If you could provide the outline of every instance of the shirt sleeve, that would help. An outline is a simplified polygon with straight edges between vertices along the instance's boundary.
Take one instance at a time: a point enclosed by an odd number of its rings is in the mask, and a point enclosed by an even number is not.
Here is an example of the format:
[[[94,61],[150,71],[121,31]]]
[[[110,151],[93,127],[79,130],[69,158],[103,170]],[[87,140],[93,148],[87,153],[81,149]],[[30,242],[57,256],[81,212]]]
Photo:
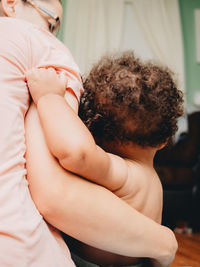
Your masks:
[[[30,58],[30,68],[39,67],[44,67],[46,68],[51,67],[55,68],[57,72],[61,75],[66,75],[68,79],[68,84],[66,90],[70,91],[77,98],[78,102],[83,91],[83,87],[79,69],[74,60],[70,52],[64,44],[60,42],[57,38],[47,31],[33,26],[29,30]]]

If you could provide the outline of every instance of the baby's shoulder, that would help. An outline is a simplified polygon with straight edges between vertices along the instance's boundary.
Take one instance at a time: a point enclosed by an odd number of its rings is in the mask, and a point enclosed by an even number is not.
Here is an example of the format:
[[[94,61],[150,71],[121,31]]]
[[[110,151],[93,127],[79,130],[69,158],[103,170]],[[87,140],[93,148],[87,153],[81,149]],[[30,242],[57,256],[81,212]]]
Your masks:
[[[127,166],[128,173],[129,179],[133,179],[138,182],[138,185],[141,185],[143,188],[144,183],[147,183],[147,179],[148,180],[148,183],[152,178],[153,171],[148,169],[147,166],[144,165],[139,162],[127,159],[124,159],[125,162]],[[146,178],[150,178],[148,179]]]
[[[141,168],[131,161],[127,159],[121,158],[120,158],[123,163],[123,165],[122,165],[125,171],[124,170],[124,174],[126,170],[126,174],[123,185],[116,193],[117,193],[119,197],[126,199],[131,198],[137,194],[142,188],[143,180],[143,174]]]
[[[139,163],[130,161],[126,161],[128,168],[128,183],[127,181],[128,186],[133,193],[130,202],[134,208],[141,212],[145,215],[160,223],[161,218],[162,206],[162,201],[163,195],[162,186],[159,178],[154,168],[149,167]],[[152,211],[152,207],[154,207],[153,209]]]
[[[130,184],[134,184],[134,189],[141,195],[152,195],[154,191],[155,192],[159,193],[160,196],[162,193],[162,187],[159,176],[158,175],[154,168],[151,166],[146,165],[136,161],[125,159],[125,162],[127,166],[127,174],[128,172],[127,179]]]

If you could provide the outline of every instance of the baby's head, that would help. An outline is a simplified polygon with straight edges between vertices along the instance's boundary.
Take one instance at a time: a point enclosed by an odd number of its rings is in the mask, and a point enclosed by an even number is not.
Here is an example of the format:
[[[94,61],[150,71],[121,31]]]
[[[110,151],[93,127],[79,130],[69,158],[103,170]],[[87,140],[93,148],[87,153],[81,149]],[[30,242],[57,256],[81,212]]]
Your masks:
[[[172,73],[166,68],[150,63],[143,63],[137,58],[135,58],[132,52],[127,52],[119,56],[102,58],[92,69],[88,76],[84,81],[85,92],[81,99],[79,114],[82,119],[93,135],[100,146],[102,141],[107,142],[117,142],[123,144],[127,144],[131,142],[142,147],[151,147],[155,148],[167,142],[168,139],[174,135],[177,129],[177,118],[183,114],[183,97],[181,91],[177,87],[172,77]]]

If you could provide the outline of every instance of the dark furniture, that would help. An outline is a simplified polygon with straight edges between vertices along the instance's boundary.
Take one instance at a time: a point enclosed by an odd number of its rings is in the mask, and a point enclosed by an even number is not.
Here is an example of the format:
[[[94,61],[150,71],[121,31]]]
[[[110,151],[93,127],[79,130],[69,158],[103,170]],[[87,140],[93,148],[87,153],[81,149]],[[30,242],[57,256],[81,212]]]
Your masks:
[[[200,112],[196,112],[188,115],[188,123],[189,127],[188,132],[181,135],[178,142],[174,145],[170,145],[158,152],[155,158],[155,167],[161,180],[164,189],[163,210],[163,224],[173,229],[176,227],[179,221],[183,221],[188,222],[189,226],[192,227],[193,231],[200,231]]]

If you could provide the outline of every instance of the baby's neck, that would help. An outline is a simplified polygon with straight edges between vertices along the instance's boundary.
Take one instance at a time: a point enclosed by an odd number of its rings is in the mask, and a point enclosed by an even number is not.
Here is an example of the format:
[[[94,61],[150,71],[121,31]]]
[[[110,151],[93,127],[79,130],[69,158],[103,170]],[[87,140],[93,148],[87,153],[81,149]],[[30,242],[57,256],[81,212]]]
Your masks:
[[[153,167],[153,163],[154,157],[157,151],[157,149],[152,147],[147,147],[143,148],[143,147],[130,143],[132,144],[126,144],[120,145],[115,143],[111,143],[109,144],[104,146],[104,149],[109,152],[134,161],[139,163],[147,165]]]

